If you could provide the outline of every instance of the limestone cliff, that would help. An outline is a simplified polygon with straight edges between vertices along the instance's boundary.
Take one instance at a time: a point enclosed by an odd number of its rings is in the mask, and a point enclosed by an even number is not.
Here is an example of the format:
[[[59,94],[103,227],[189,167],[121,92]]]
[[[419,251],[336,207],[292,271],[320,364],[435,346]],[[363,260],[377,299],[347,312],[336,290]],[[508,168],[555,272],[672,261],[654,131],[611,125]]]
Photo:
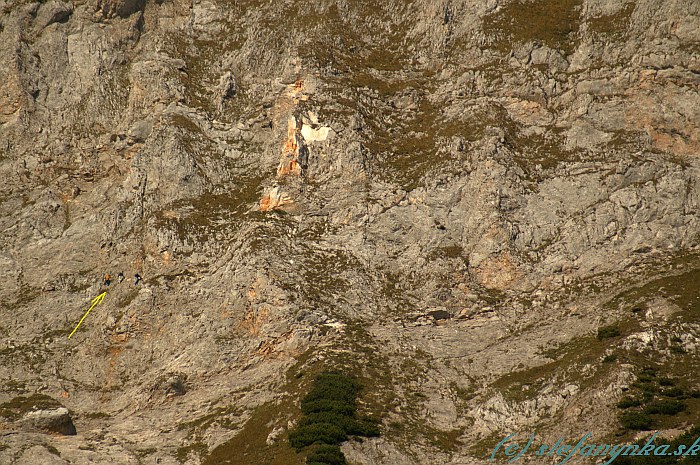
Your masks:
[[[202,0],[0,0],[0,375],[0,463],[23,464],[304,464],[285,439],[299,416],[298,406],[315,372],[336,367],[362,381],[361,411],[380,419],[381,437],[343,444],[346,457],[354,464],[485,464],[499,437],[516,430],[548,437],[586,432],[628,440],[638,432],[621,424],[618,401],[646,387],[662,398],[661,378],[681,389],[686,410],[674,416],[653,416],[656,428],[675,435],[700,419],[697,368],[700,267],[700,4],[694,0],[322,0],[317,2]],[[78,434],[58,438],[32,426],[52,411]],[[71,339],[67,337],[98,294],[107,292]]]

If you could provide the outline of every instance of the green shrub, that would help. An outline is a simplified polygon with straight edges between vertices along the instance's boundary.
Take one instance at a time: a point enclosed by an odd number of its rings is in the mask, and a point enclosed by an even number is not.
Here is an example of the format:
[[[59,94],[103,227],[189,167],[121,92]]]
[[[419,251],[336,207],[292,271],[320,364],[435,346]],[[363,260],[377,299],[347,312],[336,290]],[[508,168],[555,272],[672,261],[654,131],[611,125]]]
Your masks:
[[[299,427],[314,424],[322,424],[322,423],[335,425],[339,427],[349,435],[358,434],[356,431],[359,429],[357,420],[351,416],[325,411],[327,412],[318,412],[307,415],[300,420]]]
[[[330,399],[338,401],[343,401],[349,405],[354,405],[357,394],[359,390],[359,386],[355,380],[345,375],[335,372],[325,372],[318,376],[315,381],[314,385],[311,390],[302,403],[325,399]]]
[[[615,459],[614,464],[617,465],[674,465],[678,464],[689,465],[696,465],[700,464],[700,456],[689,455],[685,457],[672,455],[667,456],[645,455],[630,455],[626,456],[620,456]],[[652,443],[658,445],[669,444],[669,451],[673,451],[677,450],[679,445],[685,445],[686,448],[690,446],[700,434],[700,429],[696,426],[673,439],[658,437]],[[644,438],[635,443],[641,448],[645,445],[648,439]]]
[[[307,458],[307,464],[312,465],[346,465],[347,463],[342,452],[338,446],[330,445],[321,445],[314,450]]]
[[[641,399],[637,399],[630,397],[625,397],[618,402],[617,407],[621,409],[625,409],[633,407],[637,407],[642,405],[642,401]]]
[[[678,398],[682,398],[686,397],[686,395],[685,391],[681,388],[677,387],[673,387],[673,388],[666,389],[661,392],[662,395],[667,397]]]
[[[317,444],[318,446],[307,459],[308,464],[346,464],[345,459],[340,450],[337,446],[351,436],[361,436],[370,437],[379,435],[379,429],[376,421],[368,418],[362,418],[358,419],[355,415],[356,409],[356,398],[360,388],[359,384],[352,378],[337,372],[326,372],[321,374],[316,378],[310,391],[301,402],[301,408],[304,415],[300,420],[296,429],[289,433],[289,442],[298,452],[305,447]]]
[[[322,399],[315,400],[302,402],[302,412],[307,415],[322,412],[334,412],[343,415],[352,415],[356,409],[355,404],[348,404],[345,400]]]
[[[670,351],[675,354],[685,354],[686,352],[686,351],[683,347],[674,345],[670,347]]]
[[[600,340],[617,337],[621,335],[619,329],[615,326],[606,326],[598,329],[597,335],[597,339]]]
[[[658,381],[660,386],[674,386],[675,384],[675,380],[672,380],[674,379],[663,377],[665,378],[659,378],[659,380]]]
[[[380,432],[377,420],[369,418],[364,418],[358,421],[358,433],[353,433],[358,436],[369,437],[378,437],[380,434]]]
[[[328,423],[316,423],[300,426],[289,434],[289,443],[298,451],[307,446],[314,444],[327,444],[332,445],[339,444],[347,439],[347,435],[341,426]]]
[[[639,412],[625,412],[621,417],[621,422],[624,428],[631,430],[643,431],[650,430],[653,424],[653,419],[648,414]]]
[[[644,393],[653,394],[657,392],[658,392],[658,387],[652,383],[646,382],[633,382],[632,386],[637,388],[644,392]]]
[[[605,356],[602,361],[604,363],[611,363],[616,361],[617,359],[617,355],[613,354],[611,354],[606,356]]]
[[[662,400],[651,403],[645,407],[644,413],[648,414],[652,414],[675,415],[683,411],[687,408],[683,402],[676,400]]]

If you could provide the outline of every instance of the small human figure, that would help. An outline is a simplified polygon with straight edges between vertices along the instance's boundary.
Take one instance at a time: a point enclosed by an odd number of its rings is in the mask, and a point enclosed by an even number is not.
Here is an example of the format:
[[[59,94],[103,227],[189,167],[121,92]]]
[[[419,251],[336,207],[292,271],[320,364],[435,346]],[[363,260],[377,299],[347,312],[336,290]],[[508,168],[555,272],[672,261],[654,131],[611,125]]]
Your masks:
[[[141,277],[137,272],[134,276],[134,284],[137,285],[138,285],[141,280]]]
[[[123,273],[124,272],[119,272],[118,275],[118,282],[121,283],[124,281],[125,277]]]
[[[104,277],[104,281],[103,281],[105,286],[109,286],[111,281],[111,278],[109,274],[106,274]]]

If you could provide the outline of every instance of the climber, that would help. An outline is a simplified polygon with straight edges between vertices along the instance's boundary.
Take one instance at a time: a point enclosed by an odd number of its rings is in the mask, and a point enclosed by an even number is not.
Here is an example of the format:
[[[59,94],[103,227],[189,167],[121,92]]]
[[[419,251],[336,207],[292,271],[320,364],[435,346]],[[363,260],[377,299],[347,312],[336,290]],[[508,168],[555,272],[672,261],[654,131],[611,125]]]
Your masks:
[[[104,281],[103,281],[105,286],[109,286],[111,281],[111,278],[109,274],[106,274],[104,277]]]
[[[118,275],[118,282],[121,283],[122,283],[125,278],[123,272],[119,272]]]
[[[141,277],[137,272],[134,276],[134,284],[137,285],[138,285],[141,280]]]

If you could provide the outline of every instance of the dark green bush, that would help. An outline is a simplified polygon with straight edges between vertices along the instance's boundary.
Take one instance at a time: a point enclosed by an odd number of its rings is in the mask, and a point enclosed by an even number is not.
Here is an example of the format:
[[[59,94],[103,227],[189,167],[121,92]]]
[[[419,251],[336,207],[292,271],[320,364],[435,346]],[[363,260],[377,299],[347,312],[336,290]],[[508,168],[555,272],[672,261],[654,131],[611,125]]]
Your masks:
[[[355,399],[360,387],[355,380],[345,375],[335,372],[326,372],[317,377],[312,389],[302,402],[302,406],[306,402],[310,402],[323,399],[329,399],[339,401],[343,401],[349,405],[355,405]]]
[[[653,419],[648,414],[639,412],[625,412],[621,417],[621,422],[624,428],[631,430],[643,431],[650,430],[653,424]]]
[[[343,415],[352,415],[356,409],[355,404],[349,404],[343,400],[323,399],[319,399],[311,401],[302,401],[302,412],[307,415],[314,413],[325,412],[334,412]]]
[[[300,421],[299,427],[313,424],[324,423],[335,425],[340,427],[348,434],[358,434],[354,432],[358,429],[358,423],[356,419],[351,416],[341,414],[334,412],[324,411],[326,412],[319,412],[310,414],[303,417]]]
[[[381,434],[376,420],[369,418],[364,418],[358,421],[358,433],[353,433],[358,436],[371,437],[377,437]]]
[[[617,465],[674,465],[678,464],[689,465],[700,465],[700,456],[694,455],[690,455],[685,457],[672,455],[666,456],[648,455],[629,455],[627,456],[620,456],[615,459],[614,464]],[[669,452],[676,451],[679,445],[685,445],[686,448],[690,446],[700,434],[700,429],[696,426],[672,440],[658,436],[654,441],[655,445],[669,444]],[[636,443],[640,448],[647,443],[647,439],[641,439]]]
[[[674,388],[669,388],[662,391],[661,393],[663,396],[675,398],[682,398],[686,397],[686,395],[685,391],[681,388],[677,387],[672,387]]]
[[[629,397],[625,397],[618,402],[617,407],[621,409],[625,409],[633,407],[637,407],[642,405],[642,400],[640,399]]]
[[[347,439],[347,435],[341,426],[328,423],[316,423],[300,426],[289,434],[289,440],[291,445],[298,451],[307,446],[314,444],[328,444],[332,445],[341,443]]]
[[[665,378],[659,378],[659,380],[658,381],[660,386],[673,386],[677,383],[673,379],[664,377]]]
[[[657,393],[659,391],[658,387],[654,384],[653,383],[641,382],[633,382],[632,386],[640,390],[645,394],[650,395]]]
[[[683,402],[676,400],[659,400],[661,401],[656,401],[646,406],[644,413],[648,414],[652,414],[675,415],[683,411],[687,408]]]
[[[330,445],[321,445],[314,450],[307,458],[307,465],[346,465],[347,463],[342,452],[338,446]]]
[[[615,326],[606,326],[598,329],[597,335],[597,339],[600,340],[616,337],[621,335],[619,329]]]
[[[617,359],[617,355],[613,354],[611,354],[606,356],[605,356],[602,361],[604,363],[611,363],[616,361]]]
[[[379,435],[379,429],[376,421],[368,418],[362,418],[358,419],[355,415],[356,409],[356,398],[360,388],[359,384],[352,378],[337,372],[324,372],[316,378],[310,391],[301,403],[301,408],[304,415],[300,420],[296,429],[289,433],[289,443],[298,451],[305,447],[317,444],[318,446],[308,458],[307,463],[312,464],[346,464],[345,459],[340,450],[337,446],[351,436],[361,436],[370,437]]]

